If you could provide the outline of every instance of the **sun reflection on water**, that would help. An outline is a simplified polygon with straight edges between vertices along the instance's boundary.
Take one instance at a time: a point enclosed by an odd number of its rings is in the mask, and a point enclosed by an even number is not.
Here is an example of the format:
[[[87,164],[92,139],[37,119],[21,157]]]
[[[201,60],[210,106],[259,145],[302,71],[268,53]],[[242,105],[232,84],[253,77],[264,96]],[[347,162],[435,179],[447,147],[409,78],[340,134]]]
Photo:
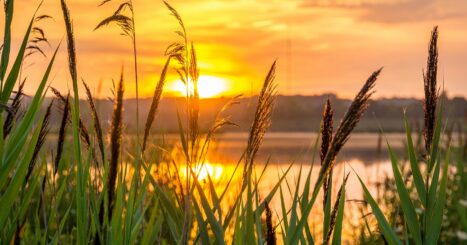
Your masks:
[[[200,181],[203,181],[208,179],[208,175],[213,181],[219,181],[223,175],[224,169],[224,167],[220,164],[216,164],[208,162],[203,163],[205,164],[196,164],[198,165],[192,167],[193,172],[197,175],[197,179]],[[180,176],[185,177],[186,177],[186,165],[182,165],[179,171]]]

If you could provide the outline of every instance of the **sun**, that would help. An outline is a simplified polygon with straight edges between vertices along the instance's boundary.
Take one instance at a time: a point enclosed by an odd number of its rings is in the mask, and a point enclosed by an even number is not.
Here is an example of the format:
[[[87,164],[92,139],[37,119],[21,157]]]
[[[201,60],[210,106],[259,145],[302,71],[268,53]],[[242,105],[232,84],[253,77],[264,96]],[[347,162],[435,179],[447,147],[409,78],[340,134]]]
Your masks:
[[[205,75],[201,75],[198,80],[198,91],[200,98],[209,98],[218,96],[227,91],[228,87],[228,83],[225,79],[218,77]],[[185,84],[181,80],[177,80],[170,86],[170,90],[182,96],[186,95],[186,91],[187,89]]]

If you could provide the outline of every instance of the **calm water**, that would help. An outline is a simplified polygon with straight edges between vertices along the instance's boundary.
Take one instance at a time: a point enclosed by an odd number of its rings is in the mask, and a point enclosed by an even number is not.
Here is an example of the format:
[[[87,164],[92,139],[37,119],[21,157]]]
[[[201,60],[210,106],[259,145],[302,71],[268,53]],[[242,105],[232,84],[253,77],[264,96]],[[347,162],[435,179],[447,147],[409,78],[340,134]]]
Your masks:
[[[301,168],[302,172],[308,171],[311,167],[315,167],[312,176],[313,182],[319,172],[319,157],[318,152],[313,162],[314,145],[317,137],[317,133],[267,133],[262,143],[256,161],[258,170],[262,168],[269,158],[269,168],[260,184],[261,188],[265,191],[269,190],[278,180],[278,175],[293,163],[288,179],[293,183]],[[353,168],[367,184],[371,185],[387,174],[392,175],[384,138],[380,143],[379,135],[372,133],[356,133],[351,137],[342,150],[336,162],[335,168],[336,184],[340,184],[344,171],[349,172]],[[206,161],[208,166],[206,171],[212,176],[230,177],[233,168],[240,158],[246,146],[248,138],[248,133],[225,133],[217,136],[215,140],[211,145]],[[405,134],[387,134],[386,138],[393,149],[399,153],[403,153]],[[348,183],[348,198],[361,198],[361,188],[353,172]],[[166,135],[166,143],[179,142],[179,135]],[[383,145],[378,148],[378,144]]]

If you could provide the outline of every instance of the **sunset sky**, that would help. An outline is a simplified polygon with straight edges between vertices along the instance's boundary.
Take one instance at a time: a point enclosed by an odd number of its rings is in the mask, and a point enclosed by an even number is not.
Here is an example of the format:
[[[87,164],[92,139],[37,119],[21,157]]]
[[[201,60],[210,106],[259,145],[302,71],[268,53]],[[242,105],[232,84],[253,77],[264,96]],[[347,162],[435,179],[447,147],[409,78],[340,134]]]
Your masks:
[[[352,97],[372,71],[384,65],[384,70],[377,84],[377,97],[408,96],[421,97],[423,92],[422,70],[425,65],[430,31],[435,24],[440,26],[440,81],[444,79],[447,92],[451,95],[467,96],[467,0],[319,0],[232,0],[228,1],[210,0],[174,0],[168,2],[178,10],[186,25],[189,39],[193,41],[197,49],[202,86],[206,87],[205,96],[244,94],[246,96],[257,92],[272,62],[278,60],[277,81],[279,94],[297,94],[308,95],[332,92],[344,97]],[[113,0],[109,5],[98,7],[100,0],[67,0],[73,18],[78,58],[78,74],[96,90],[101,80],[103,97],[109,95],[113,79],[118,78],[121,67],[125,67],[126,97],[134,97],[134,85],[130,39],[119,35],[120,31],[115,25],[93,32],[98,22],[112,13],[120,1]],[[134,0],[142,98],[152,94],[165,60],[163,53],[168,45],[177,40],[178,36],[174,32],[178,28],[176,20],[171,16],[160,0]],[[63,21],[58,0],[46,0],[38,13],[52,15],[55,20],[43,20],[39,24],[50,41],[51,47],[43,46],[48,58],[35,55],[28,63],[35,62],[34,66],[26,67],[24,72],[29,78],[26,92],[32,92],[54,49],[65,34]],[[16,2],[13,33],[16,51],[27,24],[39,1],[22,0]],[[70,87],[64,42],[52,74],[51,85],[63,91]],[[165,92],[176,93],[181,88],[172,69]]]

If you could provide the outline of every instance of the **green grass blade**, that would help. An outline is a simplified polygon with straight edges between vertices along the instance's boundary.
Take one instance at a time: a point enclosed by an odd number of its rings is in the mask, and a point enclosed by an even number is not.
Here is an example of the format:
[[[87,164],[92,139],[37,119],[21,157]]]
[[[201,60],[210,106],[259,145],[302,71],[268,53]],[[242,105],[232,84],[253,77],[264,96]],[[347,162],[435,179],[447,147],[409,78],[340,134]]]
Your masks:
[[[389,245],[402,245],[402,243],[397,236],[386,219],[383,213],[365,185],[357,173],[357,176],[362,187],[364,191],[364,195],[365,199],[370,205],[377,220],[380,228],[385,238]]]
[[[406,114],[404,110],[404,117],[405,127],[407,142],[407,146],[410,164],[414,182],[419,197],[423,205],[426,207],[426,190],[425,185],[418,163],[416,156],[416,153],[414,147],[410,128],[408,122]]]
[[[395,155],[388,142],[387,141],[387,145],[390,156],[394,178],[396,185],[398,194],[404,215],[410,232],[414,240],[415,244],[420,245],[422,244],[421,233],[419,222],[414,206],[410,198],[410,194],[405,186],[404,181],[401,175],[398,165],[397,157]]]
[[[431,223],[430,218],[432,217],[428,214],[431,214],[437,199],[436,194],[438,186],[440,173],[441,165],[441,159],[438,155],[438,158],[435,163],[433,173],[428,192],[428,196],[427,203],[426,211],[427,215],[426,220],[426,225],[427,227]]]
[[[332,187],[332,171],[330,171],[328,175],[328,178],[331,179],[331,181],[329,183],[329,187],[327,190],[327,197],[324,204],[323,211],[324,215],[323,224],[323,242],[326,237],[330,227],[331,213],[331,203]],[[324,180],[327,181],[327,179]]]
[[[211,244],[209,238],[207,227],[207,226],[203,224],[205,223],[201,213],[201,211],[197,202],[194,198],[193,201],[193,205],[195,209],[195,214],[197,219],[199,231],[199,234],[201,239],[201,243],[204,244]]]
[[[43,93],[58,50],[57,48],[50,62],[39,86],[36,90],[36,93],[33,98],[23,118],[17,127],[10,135],[6,144],[4,148],[5,150],[0,167],[0,190],[6,183],[6,179],[17,160],[27,139],[28,134],[33,126],[43,100]]]
[[[11,45],[11,26],[13,18],[14,10],[14,2],[15,1],[11,0],[10,1],[6,1],[5,10],[5,17],[4,36],[2,54],[0,64],[0,80],[3,81],[6,73],[9,61]]]
[[[30,161],[32,157],[35,147],[37,141],[39,137],[40,131],[41,126],[43,121],[43,116],[36,128],[28,145],[25,151],[24,159],[19,160],[19,164],[12,179],[9,184],[6,190],[0,198],[0,206],[2,207],[0,211],[0,227],[5,227],[7,218],[11,213],[11,208],[19,193],[23,185]]]
[[[184,134],[183,126],[181,120],[180,115],[177,109],[177,117],[179,129],[180,138],[181,140],[182,146],[185,156],[188,162],[190,158],[190,156],[189,158],[188,147],[187,141]],[[188,169],[188,166],[187,167]]]
[[[433,137],[432,144],[430,151],[430,157],[428,163],[428,168],[430,174],[437,158],[437,156],[439,152],[439,145],[441,136],[442,120],[444,100],[443,97],[441,97],[437,118],[436,117],[435,129]]]
[[[334,231],[332,239],[332,245],[337,245],[341,244],[342,240],[342,232],[343,222],[345,203],[345,190],[346,192],[345,181],[343,184],[341,197],[340,195],[339,200],[340,198],[339,202],[335,226],[334,227]]]
[[[19,75],[23,61],[24,56],[29,39],[30,34],[32,29],[33,23],[35,17],[33,15],[33,17],[30,21],[29,25],[27,29],[22,42],[14,63],[4,84],[2,89],[1,100],[3,103],[7,103]]]
[[[266,202],[270,203],[275,194],[284,180],[285,180],[288,173],[291,169],[293,165],[294,164],[290,164],[288,168],[286,170],[282,175],[274,186],[262,201],[255,211],[256,212],[262,213],[263,212],[265,208]],[[257,191],[256,189],[255,191]]]
[[[433,210],[433,214],[427,212],[427,215],[433,215],[427,228],[426,237],[425,243],[429,245],[433,245],[438,243],[438,239],[440,234],[441,228],[443,221],[443,216],[444,208],[446,200],[446,188],[448,179],[448,175],[449,157],[450,151],[448,147],[446,155],[445,163],[443,167],[443,174],[441,182],[439,188],[437,200]]]

